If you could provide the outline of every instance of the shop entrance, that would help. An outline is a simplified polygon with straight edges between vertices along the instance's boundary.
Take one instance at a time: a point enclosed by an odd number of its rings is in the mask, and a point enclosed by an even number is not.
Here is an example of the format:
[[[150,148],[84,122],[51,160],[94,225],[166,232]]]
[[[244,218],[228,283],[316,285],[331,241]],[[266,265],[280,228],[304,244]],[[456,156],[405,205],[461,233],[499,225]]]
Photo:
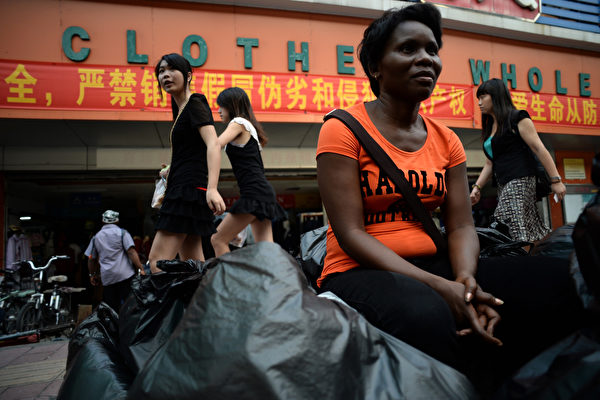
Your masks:
[[[20,227],[32,240],[32,254],[36,263],[41,263],[57,251],[57,240],[62,247],[64,242],[83,253],[91,237],[101,227],[100,216],[107,208],[120,212],[120,225],[141,240],[153,238],[157,210],[150,207],[156,171],[144,171],[36,172],[5,172],[5,204],[6,214],[5,223],[7,238],[11,235],[11,228]],[[288,222],[281,221],[273,228],[277,242],[292,253],[297,251],[302,225],[301,214],[309,212],[323,212],[317,185],[315,171],[267,171],[267,178],[274,188],[279,201],[288,213]],[[222,170],[219,189],[226,202],[231,204],[239,194],[232,171]]]

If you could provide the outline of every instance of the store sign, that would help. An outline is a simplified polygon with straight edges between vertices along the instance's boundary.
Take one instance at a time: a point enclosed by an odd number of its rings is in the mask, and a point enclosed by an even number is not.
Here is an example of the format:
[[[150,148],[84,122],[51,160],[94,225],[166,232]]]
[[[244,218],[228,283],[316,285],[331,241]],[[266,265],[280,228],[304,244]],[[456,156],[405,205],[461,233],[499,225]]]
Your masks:
[[[535,21],[541,13],[541,0],[432,0],[427,2],[429,2],[476,10],[493,14],[497,14],[515,17]]]
[[[171,111],[166,94],[161,97],[153,69],[146,66],[97,66],[0,60],[0,108],[64,110],[149,111]],[[229,71],[197,70],[193,75],[191,87],[192,92],[204,93],[213,111],[217,110],[216,98],[221,91],[228,87],[236,86],[246,90],[256,113],[309,113],[323,115],[335,108],[345,108],[358,103],[375,99],[367,78],[324,76],[305,74],[264,73],[245,71]],[[421,104],[422,113],[441,118],[469,120],[473,118],[473,87],[466,85],[437,84],[430,99]]]

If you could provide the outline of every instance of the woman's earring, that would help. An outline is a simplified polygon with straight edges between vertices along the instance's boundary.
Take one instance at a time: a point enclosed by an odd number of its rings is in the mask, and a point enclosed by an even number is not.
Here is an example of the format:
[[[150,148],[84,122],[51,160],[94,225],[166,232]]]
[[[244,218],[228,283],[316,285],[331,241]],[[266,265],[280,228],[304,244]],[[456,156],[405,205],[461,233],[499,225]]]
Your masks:
[[[375,80],[377,80],[379,79],[379,73],[375,73],[373,74],[372,75]]]

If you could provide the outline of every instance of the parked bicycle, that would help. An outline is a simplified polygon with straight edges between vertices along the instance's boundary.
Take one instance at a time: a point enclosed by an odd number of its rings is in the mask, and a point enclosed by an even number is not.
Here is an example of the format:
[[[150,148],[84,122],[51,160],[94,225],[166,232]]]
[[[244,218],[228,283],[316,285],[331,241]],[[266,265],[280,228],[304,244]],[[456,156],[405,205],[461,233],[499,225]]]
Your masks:
[[[39,275],[35,278],[36,284],[35,291],[29,298],[28,302],[21,307],[17,315],[16,322],[18,331],[30,331],[36,329],[52,330],[61,331],[71,329],[74,325],[71,308],[71,293],[86,290],[82,288],[62,287],[58,284],[65,282],[68,278],[63,275],[56,275],[47,279],[48,283],[54,286],[50,289],[44,289],[44,273],[52,264],[56,259],[68,259],[68,256],[61,255],[57,256],[52,256],[48,261],[45,266],[36,267],[32,261],[25,261],[31,268],[34,272],[39,271]]]
[[[21,307],[27,302],[29,298],[35,291],[29,283],[33,281],[27,277],[22,280],[18,269],[14,270],[0,270],[4,275],[0,285],[0,333],[5,334],[13,333],[17,331],[17,314]]]

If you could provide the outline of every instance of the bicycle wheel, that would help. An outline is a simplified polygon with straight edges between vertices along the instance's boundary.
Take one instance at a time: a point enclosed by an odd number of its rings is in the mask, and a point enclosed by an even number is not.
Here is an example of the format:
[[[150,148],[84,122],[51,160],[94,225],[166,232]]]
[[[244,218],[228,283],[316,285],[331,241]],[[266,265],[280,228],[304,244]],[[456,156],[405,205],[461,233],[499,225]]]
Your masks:
[[[18,302],[14,301],[10,301],[9,303],[5,304],[4,308],[5,312],[4,329],[7,334],[13,333],[17,331],[17,315],[20,307]]]
[[[20,332],[32,330],[40,328],[41,320],[41,310],[37,310],[34,303],[28,302],[20,309],[17,318],[17,330]]]

